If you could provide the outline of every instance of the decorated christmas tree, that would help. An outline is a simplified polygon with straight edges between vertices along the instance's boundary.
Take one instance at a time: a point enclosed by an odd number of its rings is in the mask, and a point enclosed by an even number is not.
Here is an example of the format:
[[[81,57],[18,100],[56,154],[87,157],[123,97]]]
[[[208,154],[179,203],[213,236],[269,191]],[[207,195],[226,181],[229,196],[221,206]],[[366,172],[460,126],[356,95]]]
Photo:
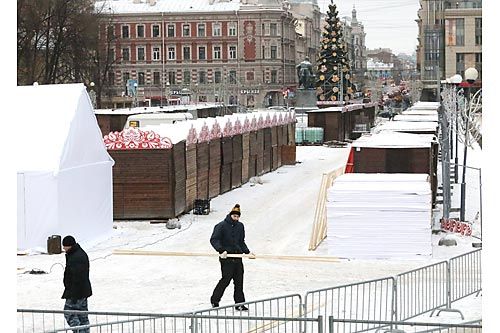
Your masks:
[[[344,40],[342,24],[338,17],[338,12],[335,4],[331,3],[328,10],[326,20],[327,24],[322,34],[321,44],[317,66],[317,72],[315,85],[316,89],[317,100],[321,102],[347,102],[352,98],[353,90],[353,86],[351,79],[350,69],[346,41]]]

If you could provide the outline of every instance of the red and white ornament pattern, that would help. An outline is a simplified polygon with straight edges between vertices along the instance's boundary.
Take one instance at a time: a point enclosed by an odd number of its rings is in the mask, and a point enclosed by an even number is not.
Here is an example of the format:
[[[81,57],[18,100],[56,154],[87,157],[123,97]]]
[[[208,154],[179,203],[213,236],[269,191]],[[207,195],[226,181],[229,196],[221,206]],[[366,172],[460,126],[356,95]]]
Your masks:
[[[139,149],[169,149],[173,147],[173,145],[170,139],[165,137],[163,138],[153,131],[144,131],[131,127],[119,132],[117,131],[111,132],[103,138],[105,145],[108,150],[116,150]]]

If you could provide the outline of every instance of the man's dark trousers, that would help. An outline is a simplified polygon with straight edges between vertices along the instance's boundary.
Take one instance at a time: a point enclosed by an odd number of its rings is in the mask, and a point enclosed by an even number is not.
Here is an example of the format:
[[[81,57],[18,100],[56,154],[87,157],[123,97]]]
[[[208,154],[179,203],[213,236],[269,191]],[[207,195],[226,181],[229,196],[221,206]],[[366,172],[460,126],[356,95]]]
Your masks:
[[[222,297],[225,290],[229,284],[232,278],[234,285],[234,295],[233,295],[235,303],[240,303],[245,302],[245,297],[243,291],[243,283],[244,269],[243,264],[241,258],[228,258],[226,259],[220,259],[222,275],[222,277],[219,281],[214,290],[211,299],[211,304],[219,303]]]

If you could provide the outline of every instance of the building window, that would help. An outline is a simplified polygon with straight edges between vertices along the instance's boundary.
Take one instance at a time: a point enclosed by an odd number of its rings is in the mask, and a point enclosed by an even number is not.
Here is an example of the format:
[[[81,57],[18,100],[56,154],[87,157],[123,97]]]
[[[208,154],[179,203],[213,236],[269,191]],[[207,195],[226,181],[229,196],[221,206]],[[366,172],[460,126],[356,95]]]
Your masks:
[[[475,44],[478,45],[482,45],[482,18],[475,18]]]
[[[129,61],[130,59],[130,50],[127,46],[127,48],[122,48],[122,60],[125,61]]]
[[[277,46],[271,46],[271,59],[277,59]]]
[[[270,35],[272,36],[276,36],[278,35],[277,30],[277,24],[275,23],[270,23]]]
[[[190,25],[188,24],[183,24],[182,29],[183,33],[183,37],[190,37]]]
[[[127,38],[131,37],[129,35],[129,26],[125,25],[123,26],[122,27],[122,38]]]
[[[191,72],[189,70],[185,70],[183,73],[183,83],[186,84],[190,84],[191,80]]]
[[[145,85],[145,73],[143,72],[138,72],[138,85]]]
[[[168,74],[168,82],[173,85],[177,84],[176,83],[176,72],[174,71],[169,71]]]
[[[213,36],[222,36],[222,32],[221,25],[220,23],[214,23],[213,26]]]
[[[265,47],[266,46],[262,45],[262,59],[265,59]]]
[[[190,60],[191,58],[191,47],[189,46],[184,46],[183,49],[183,59],[186,60]]]
[[[168,52],[168,60],[174,60],[176,59],[176,55],[175,48],[174,46],[169,46],[168,49],[167,54]]]
[[[277,83],[277,79],[278,75],[277,70],[271,70],[271,83],[275,83],[273,84]]]
[[[459,74],[463,77],[464,77],[465,69],[465,54],[463,53],[457,53],[456,56],[456,70],[457,74]]]
[[[143,38],[145,37],[144,30],[145,32],[145,28],[144,25],[138,25],[136,26],[137,30],[137,38]]]
[[[145,59],[145,48],[143,47],[138,47],[137,50],[137,60],[140,61],[144,61]]]
[[[228,35],[231,36],[236,36],[237,34],[237,28],[236,23],[230,23],[229,26],[228,31]]]
[[[160,37],[160,26],[158,25],[153,25],[152,28],[152,37]]]
[[[130,78],[130,73],[128,72],[124,72],[122,76],[123,83],[124,81],[126,85],[127,82]]]
[[[153,60],[158,61],[156,60],[160,60],[160,47],[152,47],[152,56]]]
[[[153,84],[156,85],[160,85],[160,72],[153,72]]]
[[[229,46],[229,59],[236,59],[237,57],[237,51],[236,46]]]
[[[465,34],[464,23],[464,19],[462,18],[458,18],[460,19],[456,19],[456,45],[459,46],[464,46]]]
[[[478,78],[482,79],[482,53],[476,53],[475,56],[475,66],[474,66],[478,71]]]
[[[199,47],[198,48],[198,59],[201,60],[206,60],[206,48],[205,46],[201,46]]]
[[[235,84],[237,83],[236,74],[236,70],[232,70],[230,71],[229,72],[229,84]]]
[[[215,83],[221,83],[222,81],[222,72],[220,71],[215,71],[214,74],[214,79]]]
[[[108,84],[111,85],[115,85],[115,73],[113,72],[109,72],[108,75]]]
[[[206,84],[207,79],[206,72],[204,71],[199,71],[198,74],[198,79],[200,84]]]
[[[167,27],[167,36],[170,37],[175,37],[175,25],[173,24],[169,24]]]
[[[213,49],[213,59],[221,59],[222,55],[221,50],[221,46],[214,46]]]
[[[206,29],[205,24],[198,24],[197,29],[198,27],[197,36],[200,37],[205,37],[206,35]]]
[[[112,25],[111,25],[107,27],[107,32],[108,40],[113,39],[115,36],[115,27]]]
[[[246,75],[246,80],[249,81],[253,81],[254,79],[254,72],[247,72]]]

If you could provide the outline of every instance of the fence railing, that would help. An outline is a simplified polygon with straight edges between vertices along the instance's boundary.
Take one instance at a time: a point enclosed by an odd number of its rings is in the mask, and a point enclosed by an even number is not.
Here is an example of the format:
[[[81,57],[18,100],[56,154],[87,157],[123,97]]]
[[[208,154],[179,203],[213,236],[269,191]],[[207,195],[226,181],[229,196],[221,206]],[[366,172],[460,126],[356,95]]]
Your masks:
[[[171,315],[144,313],[86,312],[93,327],[128,327],[116,332],[148,332],[146,328],[154,332],[204,333],[221,332],[250,332],[271,331],[283,329],[289,332],[310,332],[319,329],[313,322],[318,318],[322,318],[321,327],[327,327],[326,319],[331,316],[338,320],[402,321],[430,312],[431,317],[436,310],[438,316],[441,311],[458,312],[464,318],[460,311],[452,308],[452,303],[471,295],[480,293],[482,289],[481,274],[481,248],[474,251],[437,263],[399,274],[395,277],[384,278],[311,291],[307,292],[303,300],[299,294],[294,294],[242,303],[250,310],[242,312],[235,310],[236,304],[215,308],[211,308],[178,315]],[[18,309],[18,332],[49,332],[69,330],[64,318],[64,313],[78,313],[78,311],[55,311]],[[288,318],[287,323],[269,318]],[[376,326],[366,326],[362,330],[374,330]],[[233,316],[236,321],[228,321]],[[109,332],[99,328],[99,332]],[[137,325],[143,327],[139,331]],[[342,328],[336,327],[337,331]]]
[[[406,320],[440,307],[448,305],[448,298],[449,282],[447,268],[447,261],[437,263],[403,273],[396,276],[396,307],[395,311],[397,320]]]
[[[449,260],[449,271],[451,284],[450,297],[450,303],[461,299],[465,297],[481,291],[482,289],[481,266],[481,250],[479,249],[465,254],[454,257]]]
[[[240,315],[231,316],[215,315],[177,314],[142,314],[68,311],[54,311],[23,309],[18,309],[18,332],[79,332],[120,333],[144,333],[148,332],[161,333],[248,333],[252,332],[259,333],[263,332],[280,333],[301,333],[306,324],[310,324],[311,332],[318,333],[324,333],[324,319],[320,317],[316,318],[295,318],[264,316]],[[70,327],[64,322],[64,313],[85,313],[89,315],[90,324]],[[24,319],[29,316],[35,316],[42,321],[30,321],[31,325]],[[52,320],[44,322],[43,317],[51,317]],[[23,318],[19,321],[19,315]]]
[[[455,324],[437,323],[411,322],[403,321],[383,321],[363,320],[341,319],[337,319],[332,316],[328,318],[328,333],[346,333],[357,332],[392,333],[418,332],[427,333],[433,332],[462,333],[478,333],[482,332],[482,324],[480,323]],[[377,329],[370,329],[367,327],[377,327]]]
[[[308,292],[305,297],[304,313],[305,317],[314,318],[321,315],[326,320],[330,315],[336,318],[349,319],[386,320],[393,320],[393,312],[395,279],[391,277],[356,283],[330,288],[321,289]]]

